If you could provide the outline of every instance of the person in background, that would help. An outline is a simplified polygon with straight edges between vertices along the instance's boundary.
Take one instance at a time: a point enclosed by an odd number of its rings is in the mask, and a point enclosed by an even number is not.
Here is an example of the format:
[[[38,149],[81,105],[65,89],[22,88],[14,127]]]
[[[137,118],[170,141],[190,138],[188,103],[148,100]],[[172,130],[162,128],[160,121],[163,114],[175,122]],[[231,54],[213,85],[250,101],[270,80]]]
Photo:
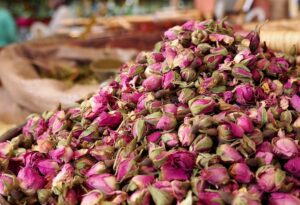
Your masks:
[[[31,32],[32,38],[37,38],[46,37],[54,34],[63,26],[63,22],[65,19],[69,19],[75,16],[73,11],[71,7],[68,5],[72,2],[69,0],[48,0],[48,7],[53,10],[54,10],[51,20],[48,25],[38,22],[34,24],[31,28]]]
[[[16,42],[18,40],[17,33],[16,25],[14,20],[12,16],[9,11],[2,6],[0,6],[0,46],[1,47],[8,45],[8,44]]]

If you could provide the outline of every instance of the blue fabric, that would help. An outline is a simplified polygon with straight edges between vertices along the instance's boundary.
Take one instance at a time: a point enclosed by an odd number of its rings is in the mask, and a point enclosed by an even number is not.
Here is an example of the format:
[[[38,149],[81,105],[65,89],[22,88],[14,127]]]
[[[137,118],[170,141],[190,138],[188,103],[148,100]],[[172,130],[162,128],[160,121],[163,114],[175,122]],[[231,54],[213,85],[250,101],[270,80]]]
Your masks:
[[[16,25],[14,20],[10,13],[5,9],[1,8],[0,9],[0,45],[1,47],[11,43],[16,42],[18,38],[17,37]]]

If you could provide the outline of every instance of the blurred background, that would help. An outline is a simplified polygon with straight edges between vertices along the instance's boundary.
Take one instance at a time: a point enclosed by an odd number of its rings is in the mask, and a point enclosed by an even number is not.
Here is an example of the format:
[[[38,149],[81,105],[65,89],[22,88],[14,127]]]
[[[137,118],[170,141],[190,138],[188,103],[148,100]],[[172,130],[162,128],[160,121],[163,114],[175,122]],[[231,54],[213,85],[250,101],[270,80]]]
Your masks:
[[[40,113],[46,110],[52,109],[60,103],[65,107],[73,106],[75,101],[95,91],[115,74],[120,66],[134,58],[138,51],[154,49],[155,43],[161,40],[165,30],[175,25],[184,23],[188,20],[220,19],[226,17],[236,30],[244,34],[255,28],[258,23],[269,21],[261,28],[261,37],[271,48],[287,52],[295,45],[300,52],[300,21],[299,0],[12,0],[0,0],[0,7],[0,134],[10,127],[20,123],[30,114],[36,112]]]

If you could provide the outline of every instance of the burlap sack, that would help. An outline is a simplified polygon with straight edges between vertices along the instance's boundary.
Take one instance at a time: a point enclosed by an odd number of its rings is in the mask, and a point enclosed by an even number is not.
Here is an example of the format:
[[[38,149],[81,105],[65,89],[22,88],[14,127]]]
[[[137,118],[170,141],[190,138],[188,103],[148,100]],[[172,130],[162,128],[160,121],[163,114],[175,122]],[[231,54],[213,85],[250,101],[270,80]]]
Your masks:
[[[78,60],[92,60],[110,58],[114,58],[125,62],[132,58],[137,53],[133,50],[111,49],[82,48],[62,43],[53,45],[52,44],[44,46],[37,44],[31,45],[26,43],[24,44],[16,44],[3,49],[0,55],[0,77],[4,87],[15,102],[33,112],[41,112],[52,109],[57,106],[58,103],[61,103],[63,107],[68,107],[74,105],[74,102],[85,96],[96,91],[99,86],[91,85],[73,85],[53,79],[41,78],[31,63],[34,61],[45,62],[45,65],[50,66],[52,57],[54,61],[66,59],[66,62],[73,59]],[[48,59],[48,61],[43,61],[43,58]],[[49,62],[49,57],[51,57]]]

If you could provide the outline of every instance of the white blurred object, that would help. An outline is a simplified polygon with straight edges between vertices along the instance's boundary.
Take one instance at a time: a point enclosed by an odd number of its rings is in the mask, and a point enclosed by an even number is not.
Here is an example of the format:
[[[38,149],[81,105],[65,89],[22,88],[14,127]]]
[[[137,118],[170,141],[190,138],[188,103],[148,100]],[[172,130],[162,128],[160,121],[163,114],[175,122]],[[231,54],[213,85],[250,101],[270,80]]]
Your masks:
[[[247,13],[245,17],[245,22],[250,22],[256,19],[261,22],[262,21],[266,20],[266,15],[265,11],[261,8],[260,7],[256,7],[254,8]]]
[[[291,18],[295,18],[299,16],[299,8],[300,10],[299,5],[300,2],[297,0],[289,0],[289,15]]]

